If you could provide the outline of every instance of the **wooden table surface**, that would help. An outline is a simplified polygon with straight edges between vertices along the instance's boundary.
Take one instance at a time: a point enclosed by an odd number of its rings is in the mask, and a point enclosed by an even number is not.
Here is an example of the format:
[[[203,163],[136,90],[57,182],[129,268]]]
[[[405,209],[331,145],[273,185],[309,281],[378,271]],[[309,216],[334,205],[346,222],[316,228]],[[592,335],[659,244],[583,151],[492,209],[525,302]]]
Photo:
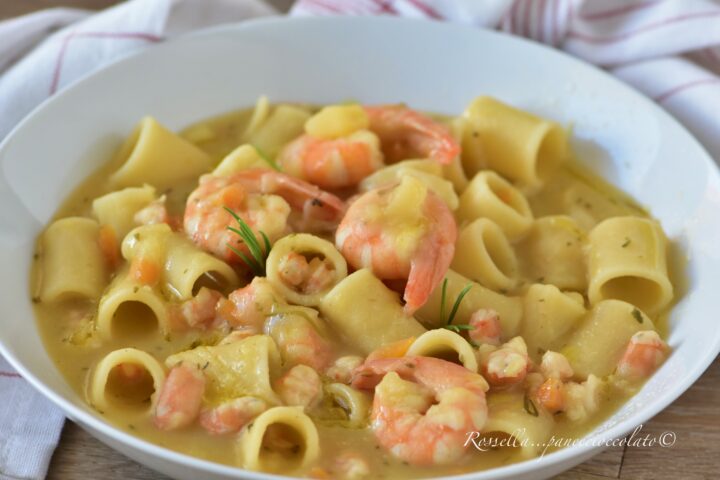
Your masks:
[[[596,457],[557,477],[561,480],[601,480],[605,479],[640,480],[699,480],[720,478],[720,358],[716,360],[694,386],[669,407],[645,425],[642,432],[654,436],[670,431],[675,433],[677,439],[673,447],[666,448],[618,447],[608,449]],[[49,480],[101,479],[106,480],[162,480],[168,478],[138,464],[100,443],[69,420],[65,425],[59,445],[52,459],[48,476]],[[94,9],[102,8],[119,2],[112,0],[0,0],[0,20],[44,8],[63,6]],[[270,0],[283,11],[293,0]]]

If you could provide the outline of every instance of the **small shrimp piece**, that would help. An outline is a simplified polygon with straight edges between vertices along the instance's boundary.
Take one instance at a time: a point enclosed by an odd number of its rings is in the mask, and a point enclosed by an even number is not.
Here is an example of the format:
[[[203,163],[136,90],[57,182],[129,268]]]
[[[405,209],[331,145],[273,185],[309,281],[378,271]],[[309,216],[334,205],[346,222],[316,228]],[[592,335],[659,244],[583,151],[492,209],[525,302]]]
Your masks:
[[[275,382],[275,390],[287,406],[301,406],[307,409],[313,408],[319,404],[322,399],[322,384],[319,374],[312,368],[305,365],[296,365]]]
[[[265,325],[265,332],[275,340],[285,364],[294,365],[304,364],[320,372],[324,372],[332,362],[333,354],[333,348],[329,341],[323,337],[309,320],[300,314],[283,314],[270,317]]]
[[[373,133],[361,129],[343,138],[325,139],[306,134],[289,143],[278,156],[278,162],[284,170],[290,174],[308,181],[324,189],[336,190],[355,186],[366,177],[373,173],[384,165],[379,140]]]
[[[541,373],[547,378],[558,379],[564,381],[568,380],[573,377],[574,372],[569,362],[565,356],[560,353],[551,351],[547,351],[543,355],[540,366]]]
[[[639,331],[632,336],[620,361],[617,368],[617,374],[622,377],[633,379],[641,379],[649,377],[665,359],[669,350],[668,346],[655,331],[648,330],[646,331]]]
[[[279,275],[283,282],[299,291],[311,294],[322,291],[334,280],[334,276],[330,261],[316,257],[308,261],[304,256],[296,252],[290,252],[281,259],[279,265]]]
[[[525,343],[522,337],[516,337],[511,340],[500,347],[489,353],[481,360],[481,366],[483,374],[492,387],[504,387],[516,384],[524,380],[529,369],[530,364]]]
[[[161,430],[171,430],[180,428],[190,425],[199,415],[206,382],[205,376],[200,369],[190,366],[179,364],[171,369],[160,391],[154,417],[154,425]]]
[[[448,269],[454,255],[457,227],[454,216],[444,201],[417,179],[405,176],[399,184],[368,191],[360,196],[352,203],[336,231],[336,246],[354,269],[370,268],[375,276],[383,280],[407,280],[403,296],[405,303],[405,313],[411,315],[426,302],[433,290],[439,285]]]
[[[162,196],[148,204],[147,206],[135,213],[133,218],[136,223],[142,225],[148,225],[166,223],[174,230],[178,230],[182,224],[182,220],[169,214],[166,204],[166,196],[162,194]]]
[[[472,329],[468,331],[468,335],[473,342],[480,344],[501,345],[501,327],[499,319],[499,315],[497,311],[490,309],[479,309],[473,313],[468,323]]]
[[[334,381],[345,384],[349,384],[352,379],[353,371],[357,368],[361,366],[364,360],[359,356],[351,355],[347,356],[339,357],[328,369],[325,374]]]
[[[357,452],[343,452],[335,458],[333,471],[338,472],[338,478],[345,480],[357,480],[369,477],[371,472],[369,465],[365,458]]]
[[[590,374],[584,383],[568,382],[565,385],[565,414],[569,420],[582,422],[586,420],[599,409],[602,391],[604,384],[599,378],[592,374]]]
[[[237,432],[257,416],[269,408],[265,400],[250,396],[246,396],[227,401],[211,409],[205,410],[200,413],[199,423],[209,433],[218,435]]]
[[[366,106],[365,110],[370,120],[369,130],[379,136],[385,158],[391,163],[405,159],[414,158],[428,158],[433,159],[444,165],[450,164],[455,157],[460,154],[460,146],[446,127],[427,116],[402,105],[391,105],[387,106]]]
[[[331,230],[341,218],[345,208],[344,202],[337,197],[322,190],[316,186],[285,174],[269,169],[256,168],[244,170],[229,176],[215,176],[210,174],[202,176],[198,188],[191,193],[187,202],[184,219],[184,229],[196,245],[232,264],[242,264],[242,259],[234,252],[233,248],[247,255],[249,250],[246,244],[234,233],[227,228],[236,225],[236,219],[223,206],[231,210],[250,226],[261,246],[265,243],[260,231],[272,242],[290,232],[289,217],[292,210],[301,214],[304,226]]]
[[[556,413],[565,410],[565,385],[559,378],[548,378],[544,383],[539,386],[535,393],[535,397],[538,401],[538,403],[550,413]]]
[[[249,327],[261,331],[266,318],[271,315],[275,307],[285,303],[265,277],[255,277],[250,284],[231,293],[226,301],[221,299],[217,306],[217,314],[233,327]]]
[[[216,311],[216,307],[223,295],[219,292],[202,286],[197,295],[181,304],[170,309],[170,316],[173,329],[180,331],[188,329],[195,329],[206,330],[217,327],[220,327],[223,322],[219,320]]]
[[[366,363],[355,372],[352,384],[355,388],[374,389],[375,393],[371,417],[373,431],[379,443],[396,458],[416,466],[446,465],[455,462],[464,454],[468,447],[466,443],[467,432],[481,431],[487,419],[488,412],[485,395],[488,386],[482,376],[456,364],[441,359],[426,357],[406,357],[395,359],[379,359]]]

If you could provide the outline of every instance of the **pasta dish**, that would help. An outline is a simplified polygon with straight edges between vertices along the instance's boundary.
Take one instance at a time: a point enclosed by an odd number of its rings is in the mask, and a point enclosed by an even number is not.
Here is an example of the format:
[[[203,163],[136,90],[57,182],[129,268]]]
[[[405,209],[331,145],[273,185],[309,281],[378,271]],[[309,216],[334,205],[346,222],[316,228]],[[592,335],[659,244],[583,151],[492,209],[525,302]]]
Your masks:
[[[175,134],[152,117],[143,118],[112,159],[76,188],[38,239],[30,289],[45,347],[67,381],[98,414],[119,428],[169,449],[241,468],[316,479],[413,478],[468,473],[533,458],[545,452],[549,437],[580,438],[627,401],[668,356],[664,320],[673,301],[673,284],[668,269],[668,242],[659,223],[634,201],[573,161],[569,128],[488,97],[478,97],[457,117],[420,112],[405,105],[363,105],[350,101],[322,107],[270,102],[262,96],[254,107],[205,120]]]

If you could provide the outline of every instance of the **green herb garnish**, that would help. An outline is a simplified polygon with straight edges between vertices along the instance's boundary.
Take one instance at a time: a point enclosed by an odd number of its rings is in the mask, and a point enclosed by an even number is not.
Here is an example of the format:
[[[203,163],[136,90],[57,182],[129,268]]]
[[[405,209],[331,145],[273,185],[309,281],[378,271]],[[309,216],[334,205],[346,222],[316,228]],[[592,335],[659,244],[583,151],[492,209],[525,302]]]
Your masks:
[[[446,277],[443,281],[441,289],[441,304],[440,313],[441,319],[444,324],[444,328],[458,332],[462,330],[469,330],[473,328],[468,325],[453,325],[452,323],[457,313],[460,304],[464,297],[473,286],[472,282],[466,284],[459,293],[447,318],[445,314],[445,308],[447,293],[447,285],[448,281]]]
[[[625,237],[625,241],[624,242],[621,246],[622,248],[626,248],[629,244],[630,246],[631,241],[629,237]]]
[[[643,322],[643,320],[641,312],[636,308],[634,308],[631,313],[634,318],[638,323],[642,324]]]
[[[264,161],[273,169],[279,172],[281,172],[282,171],[279,165],[266,154],[265,152],[255,145],[252,145],[259,157]]]
[[[524,400],[524,408],[527,413],[533,416],[537,417],[539,414],[537,409],[535,405],[529,397],[528,395],[525,395]]]
[[[238,224],[239,228],[228,226],[227,229],[232,232],[237,234],[248,247],[250,253],[250,257],[228,243],[228,247],[237,255],[241,258],[246,265],[258,276],[263,276],[265,273],[265,262],[271,248],[270,242],[267,236],[263,231],[258,231],[264,242],[264,250],[261,246],[249,225],[233,211],[229,207],[222,207],[231,214]]]

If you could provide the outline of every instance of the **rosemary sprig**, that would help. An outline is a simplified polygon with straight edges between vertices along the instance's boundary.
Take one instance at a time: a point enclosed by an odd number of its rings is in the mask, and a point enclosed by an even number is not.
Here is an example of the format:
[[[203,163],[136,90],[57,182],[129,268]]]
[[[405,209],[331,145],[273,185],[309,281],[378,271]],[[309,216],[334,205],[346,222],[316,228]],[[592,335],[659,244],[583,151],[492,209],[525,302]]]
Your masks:
[[[447,285],[448,281],[446,277],[443,281],[441,289],[441,310],[440,312],[441,320],[444,324],[443,328],[457,332],[473,329],[468,325],[456,325],[452,324],[459,308],[460,304],[465,296],[473,286],[472,282],[471,282],[464,286],[457,296],[449,315],[446,318],[445,313],[445,309],[447,293]]]
[[[246,244],[250,253],[250,257],[243,252],[228,243],[228,248],[241,258],[246,265],[252,270],[255,275],[262,276],[265,274],[265,262],[271,248],[270,240],[263,231],[258,231],[263,240],[264,246],[264,251],[249,225],[232,210],[226,206],[222,207],[231,214],[238,224],[238,228],[227,226],[228,230],[240,236],[242,242]]]
[[[256,152],[259,157],[264,161],[273,169],[279,172],[283,171],[278,164],[272,159],[262,150],[256,145],[252,145]]]

